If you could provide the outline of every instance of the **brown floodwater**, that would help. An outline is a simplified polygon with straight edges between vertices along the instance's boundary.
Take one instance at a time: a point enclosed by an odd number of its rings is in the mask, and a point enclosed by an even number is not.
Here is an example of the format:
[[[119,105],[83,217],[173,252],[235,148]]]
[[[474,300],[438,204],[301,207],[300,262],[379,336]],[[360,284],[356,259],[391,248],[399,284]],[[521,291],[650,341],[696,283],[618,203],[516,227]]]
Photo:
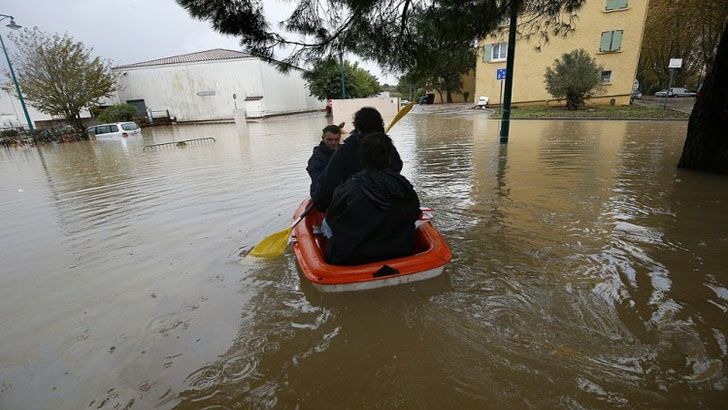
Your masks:
[[[403,172],[418,190],[422,204],[436,209],[435,223],[455,255],[442,276],[431,280],[367,292],[321,295],[302,278],[290,249],[278,259],[250,261],[240,257],[260,240],[284,227],[309,190],[305,164],[326,122],[318,116],[279,118],[250,124],[247,131],[228,124],[145,129],[143,137],[126,141],[98,141],[0,150],[0,409],[58,409],[421,408],[725,408],[728,398],[728,178],[676,169],[686,130],[686,122],[612,121],[514,121],[508,145],[498,144],[499,123],[480,113],[452,111],[429,113],[413,111],[391,133],[405,164]],[[144,144],[213,136],[215,144],[143,151]]]

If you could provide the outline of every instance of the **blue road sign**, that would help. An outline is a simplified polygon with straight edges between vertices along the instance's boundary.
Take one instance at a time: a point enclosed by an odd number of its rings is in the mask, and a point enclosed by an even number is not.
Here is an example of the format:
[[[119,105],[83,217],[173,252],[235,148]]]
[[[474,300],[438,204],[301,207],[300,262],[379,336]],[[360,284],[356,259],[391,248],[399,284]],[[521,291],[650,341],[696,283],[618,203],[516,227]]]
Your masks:
[[[497,75],[496,73],[497,80],[504,80],[506,76],[506,69],[504,68],[502,69],[497,69]]]

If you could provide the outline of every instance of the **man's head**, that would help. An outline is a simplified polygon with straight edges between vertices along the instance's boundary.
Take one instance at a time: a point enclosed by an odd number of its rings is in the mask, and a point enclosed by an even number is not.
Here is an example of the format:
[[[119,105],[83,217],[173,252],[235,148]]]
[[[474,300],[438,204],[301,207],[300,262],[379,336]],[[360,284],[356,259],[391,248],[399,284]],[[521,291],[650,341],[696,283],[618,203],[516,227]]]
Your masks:
[[[379,112],[374,107],[363,107],[355,113],[353,123],[356,130],[359,134],[364,135],[372,133],[384,133],[384,122]]]
[[[322,141],[328,148],[333,150],[337,149],[340,143],[341,137],[341,131],[338,125],[329,125],[323,129],[322,136]]]
[[[384,169],[388,167],[390,163],[395,149],[391,139],[386,135],[382,133],[374,133],[364,137],[358,148],[358,155],[361,165],[365,168]]]

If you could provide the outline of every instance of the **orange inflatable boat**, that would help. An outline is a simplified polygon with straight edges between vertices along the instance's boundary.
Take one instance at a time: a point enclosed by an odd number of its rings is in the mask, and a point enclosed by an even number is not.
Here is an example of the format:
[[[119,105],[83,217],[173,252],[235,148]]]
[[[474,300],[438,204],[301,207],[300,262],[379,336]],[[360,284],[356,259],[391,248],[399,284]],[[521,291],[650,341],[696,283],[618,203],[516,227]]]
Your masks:
[[[320,226],[325,215],[314,208],[292,230],[292,246],[299,265],[305,277],[321,292],[339,292],[370,289],[389,286],[432,278],[442,274],[445,265],[453,258],[451,252],[441,235],[428,220],[419,220],[416,232],[416,254],[410,256],[353,266],[340,266],[327,264],[324,257],[325,239],[321,234],[313,234],[314,226]],[[294,215],[294,220],[298,219],[311,204],[310,198],[301,203]]]

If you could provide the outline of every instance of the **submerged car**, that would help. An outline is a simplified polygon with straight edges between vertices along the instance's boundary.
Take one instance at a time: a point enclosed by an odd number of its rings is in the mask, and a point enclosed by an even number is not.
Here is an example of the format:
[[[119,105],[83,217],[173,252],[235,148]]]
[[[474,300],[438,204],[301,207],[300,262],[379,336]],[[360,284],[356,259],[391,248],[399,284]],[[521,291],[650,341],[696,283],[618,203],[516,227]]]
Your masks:
[[[95,125],[87,128],[87,132],[93,133],[97,139],[103,139],[124,138],[137,135],[141,135],[141,129],[135,122],[120,122],[118,123],[111,123]]]

